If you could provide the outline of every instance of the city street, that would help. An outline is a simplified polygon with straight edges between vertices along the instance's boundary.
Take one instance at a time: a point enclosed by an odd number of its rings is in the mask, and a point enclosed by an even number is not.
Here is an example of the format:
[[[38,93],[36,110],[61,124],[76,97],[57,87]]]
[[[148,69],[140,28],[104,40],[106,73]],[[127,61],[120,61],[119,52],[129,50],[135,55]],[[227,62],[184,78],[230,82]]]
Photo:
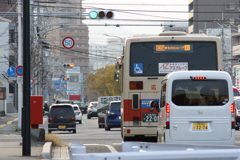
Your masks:
[[[121,152],[121,147],[122,139],[120,134],[121,132],[120,128],[116,128],[112,129],[106,132],[104,128],[98,128],[97,117],[94,117],[88,120],[85,113],[83,116],[83,123],[81,124],[77,124],[77,131],[75,135],[71,132],[64,131],[64,132],[57,131],[52,133],[56,136],[61,138],[63,142],[64,142],[68,145],[70,143],[82,143],[86,146],[87,152],[88,153],[112,152]],[[15,143],[19,143],[22,141],[21,132],[17,130],[16,131],[17,125],[17,120],[16,122],[17,114],[13,113],[15,114],[8,115],[5,117],[0,117],[0,143],[8,142]],[[237,130],[235,133],[236,133],[236,145],[240,147],[240,131]],[[42,143],[38,142],[32,142],[32,148],[37,146],[40,147]],[[47,121],[45,121],[46,123],[42,125],[39,126],[43,128],[44,128],[47,135]],[[44,115],[44,119],[48,118]],[[32,153],[34,154],[32,155],[36,154],[38,153]],[[4,148],[0,148],[0,150],[2,149]]]

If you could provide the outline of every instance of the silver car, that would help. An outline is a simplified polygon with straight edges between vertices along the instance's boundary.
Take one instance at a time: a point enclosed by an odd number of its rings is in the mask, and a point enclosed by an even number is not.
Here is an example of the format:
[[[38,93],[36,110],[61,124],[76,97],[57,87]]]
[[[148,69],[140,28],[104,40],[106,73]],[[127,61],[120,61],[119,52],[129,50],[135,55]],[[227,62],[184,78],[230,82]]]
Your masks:
[[[98,117],[97,110],[98,102],[96,101],[94,102],[90,102],[90,103],[87,110],[87,119],[91,119],[91,117]]]

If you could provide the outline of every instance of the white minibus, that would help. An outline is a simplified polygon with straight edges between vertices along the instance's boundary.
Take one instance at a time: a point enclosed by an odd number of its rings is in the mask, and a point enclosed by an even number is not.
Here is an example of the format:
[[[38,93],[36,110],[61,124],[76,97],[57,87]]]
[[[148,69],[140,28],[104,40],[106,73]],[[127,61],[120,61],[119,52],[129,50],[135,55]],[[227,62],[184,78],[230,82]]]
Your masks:
[[[165,143],[188,144],[200,144],[223,145],[235,145],[235,122],[234,103],[231,78],[227,72],[221,71],[180,71],[178,72],[173,72],[166,75],[161,83],[160,111],[158,117],[158,130],[157,128],[158,141]],[[150,103],[152,107],[159,102],[155,101]]]

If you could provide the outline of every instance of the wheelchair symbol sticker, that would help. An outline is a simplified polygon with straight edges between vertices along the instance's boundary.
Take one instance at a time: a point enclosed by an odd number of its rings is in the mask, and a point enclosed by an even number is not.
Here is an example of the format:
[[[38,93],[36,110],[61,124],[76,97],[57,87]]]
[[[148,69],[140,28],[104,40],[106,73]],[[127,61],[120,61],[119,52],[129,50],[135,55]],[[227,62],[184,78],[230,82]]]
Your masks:
[[[71,37],[66,37],[62,40],[62,44],[64,48],[69,49],[73,48],[75,43],[74,39]]]
[[[134,74],[143,74],[143,63],[134,63]]]

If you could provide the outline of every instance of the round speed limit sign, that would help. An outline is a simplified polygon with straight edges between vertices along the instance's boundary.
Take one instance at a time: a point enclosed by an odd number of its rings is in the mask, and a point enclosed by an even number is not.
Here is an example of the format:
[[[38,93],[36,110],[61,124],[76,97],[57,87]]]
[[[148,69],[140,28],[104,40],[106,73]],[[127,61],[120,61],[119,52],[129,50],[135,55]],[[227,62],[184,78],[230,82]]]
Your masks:
[[[74,39],[71,37],[66,37],[62,40],[62,44],[64,48],[69,49],[73,48],[75,43]]]

